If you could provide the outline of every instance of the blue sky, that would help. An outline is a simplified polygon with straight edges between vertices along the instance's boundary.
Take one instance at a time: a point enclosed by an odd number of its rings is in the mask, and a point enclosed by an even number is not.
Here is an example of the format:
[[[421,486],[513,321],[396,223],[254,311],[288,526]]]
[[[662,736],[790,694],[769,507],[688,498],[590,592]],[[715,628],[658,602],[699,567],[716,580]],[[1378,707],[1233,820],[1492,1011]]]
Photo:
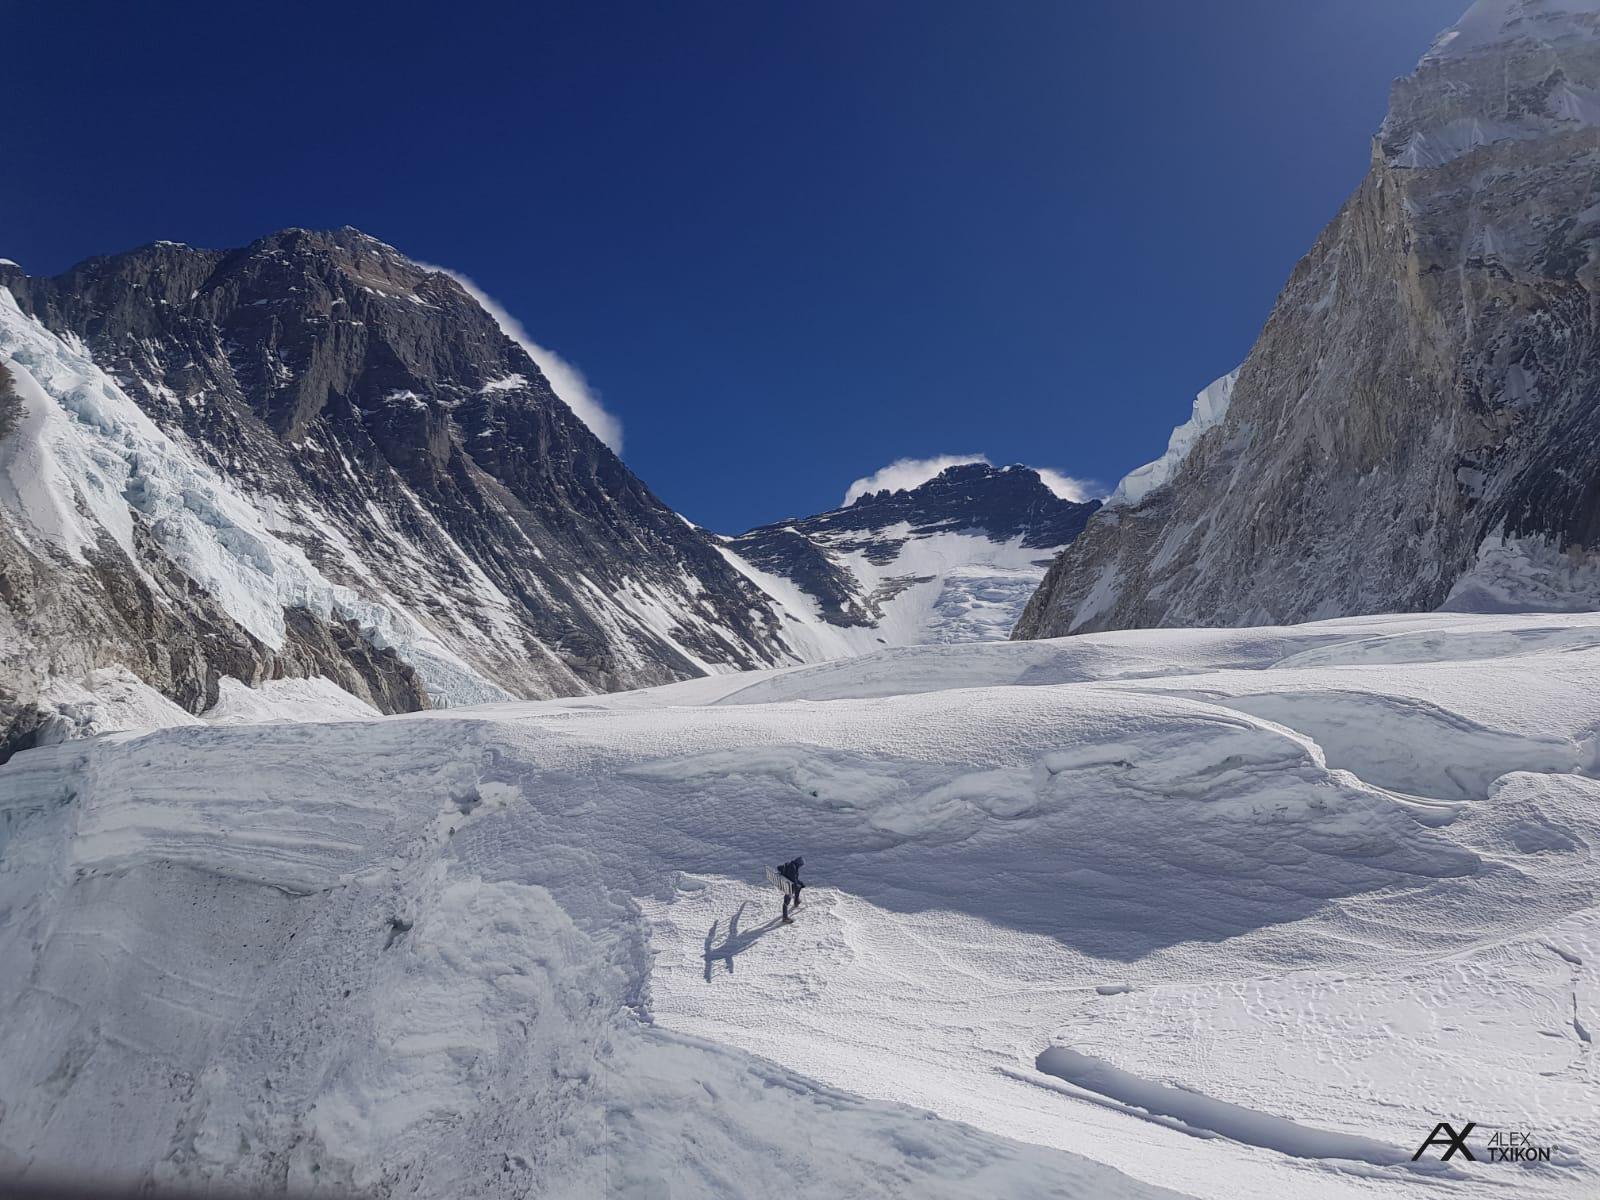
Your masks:
[[[742,0],[738,2],[400,5],[29,4],[0,0],[8,46],[0,252],[36,274],[159,238],[230,247],[282,227],[356,225],[420,259],[468,274],[538,340],[578,366],[624,428],[624,458],[668,502],[699,523],[728,531],[836,505],[851,481],[901,457],[977,452],[1109,482],[1159,452],[1197,390],[1243,358],[1292,266],[1363,175],[1390,84],[1466,6],[1466,0]]]

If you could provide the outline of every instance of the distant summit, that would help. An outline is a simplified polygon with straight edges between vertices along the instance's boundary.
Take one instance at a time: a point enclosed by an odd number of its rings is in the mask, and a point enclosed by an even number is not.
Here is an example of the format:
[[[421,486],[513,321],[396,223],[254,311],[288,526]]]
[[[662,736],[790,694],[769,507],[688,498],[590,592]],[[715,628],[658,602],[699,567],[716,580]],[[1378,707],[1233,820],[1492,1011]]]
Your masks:
[[[994,540],[1021,538],[1023,547],[1053,547],[1068,544],[1083,527],[1088,515],[1098,507],[1098,502],[1075,502],[1062,499],[1045,484],[1037,470],[1021,465],[994,467],[980,462],[948,466],[938,476],[912,489],[881,490],[863,495],[847,506],[805,520],[817,529],[880,528],[904,520],[923,533],[941,530],[979,530]]]
[[[1052,557],[1075,538],[1100,503],[1061,499],[1031,467],[965,463],[949,467],[917,487],[864,493],[846,506],[808,517],[774,523],[722,541],[727,551],[778,604],[785,639],[812,658],[828,658],[896,645],[1006,638]]]

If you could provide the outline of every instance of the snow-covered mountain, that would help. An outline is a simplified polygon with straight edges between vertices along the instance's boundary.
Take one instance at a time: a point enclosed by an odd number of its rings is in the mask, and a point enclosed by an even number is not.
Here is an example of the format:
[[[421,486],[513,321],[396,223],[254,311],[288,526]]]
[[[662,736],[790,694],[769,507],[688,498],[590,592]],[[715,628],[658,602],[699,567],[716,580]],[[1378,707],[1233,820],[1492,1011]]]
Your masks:
[[[495,700],[604,692],[727,671],[822,660],[901,643],[1005,636],[1052,555],[1075,535],[1094,506],[1058,499],[1031,469],[963,465],[915,489],[865,496],[847,509],[723,539],[670,512],[554,392],[521,338],[463,282],[357,231],[286,230],[236,251],[211,251],[165,242],[86,262],[57,278],[34,278],[0,262],[0,640],[0,760],[18,747],[118,725],[120,718],[168,701],[195,715],[218,706],[228,681],[322,680],[347,694],[344,704],[390,712]]]
[[[430,1197],[763,1197],[1294,1200],[1563,1200],[1600,1192],[1594,1031],[1600,1027],[1599,784],[1600,616],[1423,614],[1272,628],[1117,632],[1053,641],[907,647],[800,669],[701,678],[646,691],[327,724],[179,728],[30,749],[0,769],[0,1178],[105,1180],[109,1189]],[[783,926],[761,866],[802,852],[809,886],[797,922]],[[1412,1157],[1438,1120],[1472,1121],[1473,1162]],[[1492,1162],[1488,1139],[1513,1133],[1553,1152],[1549,1161]]]
[[[1005,639],[1055,554],[1077,536],[1100,502],[1068,500],[1056,494],[1033,468],[972,462],[950,466],[919,486],[865,493],[846,506],[813,516],[774,523],[721,541],[732,562],[773,599],[785,641],[810,662],[842,657],[890,646]]]
[[[1263,623],[1367,612],[1437,608],[1587,609],[1600,603],[1600,290],[1600,0],[1480,0],[1395,86],[1367,177],[1291,275],[1260,338],[1238,371],[1207,390],[1161,460],[1131,475],[1053,568],[1018,626],[1022,638],[1137,626]]]
[[[288,230],[231,252],[162,243],[86,262],[57,278],[30,278],[13,264],[0,265],[0,608],[0,740],[26,745],[62,713],[44,699],[54,681],[125,669],[192,713],[218,702],[220,681],[321,675],[381,710],[608,690],[797,660],[763,594],[726,560],[717,543],[664,506],[555,395],[528,353],[455,281],[352,229],[329,232]]]

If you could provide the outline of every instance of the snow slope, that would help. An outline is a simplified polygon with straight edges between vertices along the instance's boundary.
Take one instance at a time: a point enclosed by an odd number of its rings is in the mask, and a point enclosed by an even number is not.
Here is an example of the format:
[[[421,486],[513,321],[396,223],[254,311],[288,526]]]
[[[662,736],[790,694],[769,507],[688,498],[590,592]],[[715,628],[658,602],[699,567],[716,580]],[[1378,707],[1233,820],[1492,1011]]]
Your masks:
[[[182,726],[366,720],[380,715],[375,708],[325,678],[269,680],[254,688],[226,675],[218,680],[218,702],[197,717],[175,704],[123,667],[99,668],[80,680],[57,676],[39,694],[38,703],[46,718],[37,743],[47,745],[111,733],[137,733]]]
[[[201,715],[210,724],[227,725],[291,722],[362,720],[380,715],[373,707],[324,678],[271,680],[253,688],[225,676],[220,682],[218,703]]]
[[[343,723],[169,729],[26,751],[0,770],[0,961],[0,1120],[0,1165],[36,1177],[71,1165],[158,1181],[452,1195],[1149,1195],[1156,1187],[1204,1197],[1587,1195],[1595,1190],[1600,1087],[1592,1046],[1600,930],[1595,910],[1600,616],[1423,614],[1262,629],[1161,630],[1038,642],[904,648],[820,666],[698,679],[653,690]],[[797,923],[781,927],[761,865],[803,853],[811,886]],[[1476,1121],[1477,1164],[1410,1158],[1437,1120]],[[1527,1131],[1554,1159],[1523,1167],[1488,1162],[1481,1148],[1494,1131]]]

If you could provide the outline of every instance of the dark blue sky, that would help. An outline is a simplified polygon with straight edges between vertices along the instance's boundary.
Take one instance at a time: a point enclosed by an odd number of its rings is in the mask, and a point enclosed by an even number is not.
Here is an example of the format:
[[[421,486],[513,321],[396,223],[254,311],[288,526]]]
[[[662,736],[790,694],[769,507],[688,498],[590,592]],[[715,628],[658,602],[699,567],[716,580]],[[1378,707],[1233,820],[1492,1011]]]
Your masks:
[[[356,225],[417,257],[470,275],[542,341],[578,365],[625,427],[625,458],[667,501],[695,520],[726,531],[835,505],[850,482],[898,457],[977,451],[1109,482],[1159,452],[1196,390],[1243,358],[1291,267],[1362,176],[1389,89],[1468,0],[816,0],[472,5],[0,3],[7,53],[0,252],[37,274],[158,238],[232,247],[280,227]]]

